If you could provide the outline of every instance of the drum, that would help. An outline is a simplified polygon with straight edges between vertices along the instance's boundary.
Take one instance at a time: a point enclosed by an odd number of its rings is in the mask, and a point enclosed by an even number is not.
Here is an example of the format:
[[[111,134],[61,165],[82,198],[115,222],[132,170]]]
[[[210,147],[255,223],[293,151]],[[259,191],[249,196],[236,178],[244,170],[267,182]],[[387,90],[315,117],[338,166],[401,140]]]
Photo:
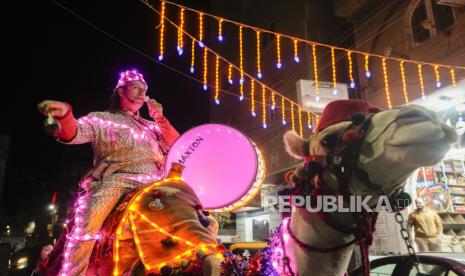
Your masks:
[[[265,173],[264,163],[259,151],[252,141],[241,132],[229,126],[218,124],[206,124],[191,129],[186,132],[175,141],[168,153],[165,163],[165,178],[173,162],[179,163],[185,166],[182,176],[186,183],[193,188],[203,205],[205,209],[218,212],[229,211],[243,206],[257,194],[263,181]]]

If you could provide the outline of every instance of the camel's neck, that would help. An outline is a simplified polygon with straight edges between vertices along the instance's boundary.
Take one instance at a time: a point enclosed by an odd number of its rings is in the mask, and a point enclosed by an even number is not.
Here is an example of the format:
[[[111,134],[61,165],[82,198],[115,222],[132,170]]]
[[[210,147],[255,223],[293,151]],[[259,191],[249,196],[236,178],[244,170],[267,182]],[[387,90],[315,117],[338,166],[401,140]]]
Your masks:
[[[302,248],[290,237],[287,247],[290,256],[293,263],[292,267],[297,271],[299,275],[343,275],[346,270],[350,260],[354,246],[352,245],[332,252],[326,253],[313,252]],[[310,213],[304,208],[296,208],[292,214],[290,228],[294,235],[298,239],[303,243],[320,248],[333,248],[347,243],[354,239],[352,235],[342,233],[330,227],[315,213]],[[349,215],[340,213],[341,214],[333,214],[331,218],[342,224],[349,222]]]

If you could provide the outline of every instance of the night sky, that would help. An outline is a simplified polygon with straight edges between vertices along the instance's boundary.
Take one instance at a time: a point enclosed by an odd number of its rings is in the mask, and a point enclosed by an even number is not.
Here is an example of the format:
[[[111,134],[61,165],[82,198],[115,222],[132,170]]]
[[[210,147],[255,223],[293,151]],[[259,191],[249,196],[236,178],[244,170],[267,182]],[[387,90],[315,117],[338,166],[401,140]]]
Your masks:
[[[0,133],[11,135],[11,139],[7,162],[6,181],[0,206],[5,214],[2,218],[13,217],[20,212],[29,219],[42,214],[51,196],[50,191],[42,193],[33,183],[18,186],[15,180],[22,172],[29,173],[57,174],[70,170],[69,161],[91,165],[92,153],[90,145],[76,146],[67,146],[57,143],[42,130],[43,117],[37,112],[36,104],[45,99],[65,101],[72,104],[76,117],[85,115],[89,112],[104,109],[121,70],[135,68],[143,73],[149,86],[148,95],[163,104],[165,114],[176,128],[181,132],[200,124],[209,122],[209,95],[201,92],[201,85],[162,66],[149,58],[158,56],[158,33],[155,27],[158,23],[159,17],[138,0],[127,1],[60,1],[58,2],[103,30],[147,55],[145,56],[123,45],[80,20],[52,1],[33,1],[33,4],[18,2],[14,8],[8,11],[14,15],[3,24],[6,29],[6,36],[2,39],[8,50],[4,52],[4,69],[8,70],[8,88],[2,92],[2,122],[0,128]],[[168,55],[165,63],[187,72],[188,60],[177,57],[174,44],[166,44]],[[197,9],[208,11],[208,1],[175,1]],[[66,183],[62,185],[77,186],[77,183]]]

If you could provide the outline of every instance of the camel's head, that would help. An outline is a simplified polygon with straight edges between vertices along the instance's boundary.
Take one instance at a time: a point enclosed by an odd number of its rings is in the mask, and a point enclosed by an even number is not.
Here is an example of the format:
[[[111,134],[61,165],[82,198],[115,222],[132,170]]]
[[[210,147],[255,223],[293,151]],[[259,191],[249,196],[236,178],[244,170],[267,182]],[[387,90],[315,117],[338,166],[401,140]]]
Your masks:
[[[334,102],[328,105],[321,117],[318,131],[305,140],[290,132],[284,136],[287,151],[296,158],[303,158],[307,156],[324,156],[334,151],[334,147],[341,146],[341,135],[352,123],[349,118],[355,110],[366,114],[372,111],[376,112],[371,118],[363,123],[366,127],[363,135],[359,135],[357,140],[360,144],[356,148],[353,160],[356,169],[365,171],[369,181],[363,181],[363,177],[357,177],[354,170],[347,187],[351,194],[360,195],[375,195],[381,192],[390,195],[401,187],[407,178],[417,168],[438,163],[445,155],[449,148],[450,144],[456,141],[457,134],[453,129],[439,121],[435,113],[420,106],[408,106],[379,112],[367,103],[362,101],[347,100]],[[327,176],[326,182],[336,181],[334,177]],[[353,107],[345,109],[345,104]],[[353,146],[348,141],[347,146]],[[345,168],[349,170],[354,168]]]

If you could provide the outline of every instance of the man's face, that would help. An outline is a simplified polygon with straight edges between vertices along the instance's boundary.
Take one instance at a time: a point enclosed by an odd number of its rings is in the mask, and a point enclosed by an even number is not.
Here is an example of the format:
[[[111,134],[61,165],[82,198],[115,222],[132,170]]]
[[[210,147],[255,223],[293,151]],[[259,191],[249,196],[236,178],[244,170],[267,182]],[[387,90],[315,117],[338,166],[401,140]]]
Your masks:
[[[131,81],[126,84],[125,89],[122,89],[119,91],[121,107],[130,109],[135,111],[139,109],[143,106],[145,97],[146,96],[147,86],[143,82],[139,81]]]
[[[415,200],[416,205],[418,209],[423,209],[425,206],[424,201],[422,199],[418,198]]]

